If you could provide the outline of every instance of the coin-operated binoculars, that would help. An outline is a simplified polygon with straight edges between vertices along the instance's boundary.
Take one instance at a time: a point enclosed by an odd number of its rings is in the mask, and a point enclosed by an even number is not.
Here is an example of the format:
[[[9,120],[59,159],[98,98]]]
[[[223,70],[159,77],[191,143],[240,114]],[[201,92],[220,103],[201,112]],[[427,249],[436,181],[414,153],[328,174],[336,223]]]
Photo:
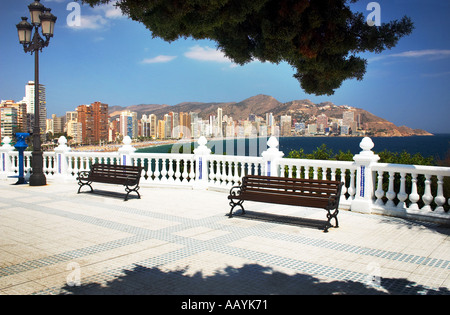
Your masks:
[[[17,150],[19,152],[18,169],[19,169],[18,176],[18,181],[14,184],[18,185],[19,184],[26,184],[25,178],[24,175],[24,152],[28,146],[25,140],[31,134],[27,133],[16,133],[15,136],[17,140],[15,145],[14,146]]]

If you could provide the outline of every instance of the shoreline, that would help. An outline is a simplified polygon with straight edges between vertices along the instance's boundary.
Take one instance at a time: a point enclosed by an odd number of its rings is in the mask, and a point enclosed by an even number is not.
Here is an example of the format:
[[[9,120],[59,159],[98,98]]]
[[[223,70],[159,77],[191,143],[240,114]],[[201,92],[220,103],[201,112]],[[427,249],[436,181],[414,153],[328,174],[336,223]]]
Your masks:
[[[198,139],[186,139],[184,140],[155,140],[140,142],[132,142],[131,144],[134,148],[138,149],[142,149],[167,145],[171,145],[182,142],[187,143],[194,143],[198,141]],[[116,152],[124,144],[107,144],[103,145],[87,145],[75,147],[71,147],[72,151],[77,152]],[[280,136],[277,138],[362,138],[365,136],[328,136],[322,135],[310,136],[306,136]],[[207,141],[216,141],[237,140],[259,138],[270,138],[267,136],[258,136],[254,137],[246,137],[224,138],[208,138]],[[409,136],[380,136],[382,137],[373,136],[370,138],[399,138],[422,137],[430,137],[430,135],[411,135]],[[431,136],[436,136],[436,134],[432,134]]]
[[[105,145],[91,145],[75,147],[71,147],[72,151],[77,152],[115,152],[124,145],[122,144],[107,144]],[[151,140],[153,141],[135,142],[130,143],[134,148],[139,149],[150,147],[154,147],[174,144],[178,142],[178,140],[167,140],[161,141]]]

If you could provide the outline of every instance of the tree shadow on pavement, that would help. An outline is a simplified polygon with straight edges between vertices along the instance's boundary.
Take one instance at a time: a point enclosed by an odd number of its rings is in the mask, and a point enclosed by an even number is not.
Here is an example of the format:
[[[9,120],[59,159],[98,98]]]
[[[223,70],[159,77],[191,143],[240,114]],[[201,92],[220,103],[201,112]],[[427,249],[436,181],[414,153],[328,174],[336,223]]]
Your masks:
[[[232,295],[328,295],[332,294],[355,295],[378,295],[385,294],[402,295],[429,294],[448,295],[450,292],[447,288],[431,289],[405,279],[381,278],[378,287],[351,280],[338,280],[327,282],[306,274],[287,274],[259,264],[246,264],[239,268],[231,267],[216,271],[213,275],[204,276],[201,271],[191,275],[185,273],[188,267],[171,271],[165,271],[156,267],[148,268],[137,264],[130,270],[122,270],[122,275],[116,277],[111,281],[100,283],[83,283],[83,278],[80,286],[71,286],[67,285],[61,288],[60,294],[89,295]]]

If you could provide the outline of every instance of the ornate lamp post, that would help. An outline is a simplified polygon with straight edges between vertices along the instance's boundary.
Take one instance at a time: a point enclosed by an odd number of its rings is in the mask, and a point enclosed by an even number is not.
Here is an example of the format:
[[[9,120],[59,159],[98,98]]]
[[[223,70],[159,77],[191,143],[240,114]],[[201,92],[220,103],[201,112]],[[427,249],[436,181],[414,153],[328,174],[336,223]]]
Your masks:
[[[31,24],[28,22],[26,17],[22,17],[22,21],[16,25],[20,42],[23,46],[25,52],[35,53],[35,88],[33,140],[32,165],[32,174],[29,180],[30,186],[39,186],[46,185],[46,178],[43,172],[43,153],[41,148],[39,106],[40,108],[39,93],[39,51],[48,46],[51,37],[53,37],[55,23],[57,19],[51,12],[51,9],[45,8],[40,2],[40,0],[37,0],[28,6],[31,17]],[[45,40],[39,34],[40,27]],[[31,35],[34,27],[34,34],[32,39]]]

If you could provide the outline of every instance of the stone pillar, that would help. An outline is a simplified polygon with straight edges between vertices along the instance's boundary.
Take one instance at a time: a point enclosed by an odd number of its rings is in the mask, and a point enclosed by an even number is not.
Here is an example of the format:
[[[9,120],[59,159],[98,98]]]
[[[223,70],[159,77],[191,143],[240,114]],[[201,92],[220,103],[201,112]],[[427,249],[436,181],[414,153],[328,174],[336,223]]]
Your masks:
[[[266,176],[274,176],[272,177],[280,176],[279,171],[279,165],[278,160],[282,158],[284,155],[284,153],[278,150],[278,147],[279,143],[275,136],[271,136],[268,141],[267,144],[269,148],[261,154],[263,159],[263,163],[265,164]]]
[[[14,147],[10,145],[11,141],[11,137],[5,136],[2,141],[2,145],[0,148],[0,179],[7,179],[8,175],[11,171],[11,163],[10,154],[13,150],[14,152]]]
[[[121,165],[126,165],[130,166],[132,165],[131,154],[132,154],[137,150],[131,145],[132,141],[129,136],[125,136],[123,139],[123,143],[122,147],[118,149],[118,151],[119,157],[121,161]]]
[[[372,209],[374,194],[374,180],[373,176],[372,165],[378,161],[381,158],[372,151],[374,144],[369,137],[364,137],[359,146],[363,150],[353,158],[357,167],[356,188],[356,192],[355,197],[352,201],[350,209],[352,211],[364,213],[371,213]]]
[[[61,136],[58,140],[58,146],[54,150],[56,157],[56,171],[55,178],[64,180],[68,178],[68,173],[69,163],[68,158],[66,154],[71,151],[71,148],[67,146],[67,139],[63,136]]]
[[[193,189],[207,189],[208,185],[208,158],[212,151],[206,146],[208,140],[203,136],[201,136],[198,141],[199,146],[194,150],[194,157],[196,165],[196,170],[195,181],[193,185]]]

